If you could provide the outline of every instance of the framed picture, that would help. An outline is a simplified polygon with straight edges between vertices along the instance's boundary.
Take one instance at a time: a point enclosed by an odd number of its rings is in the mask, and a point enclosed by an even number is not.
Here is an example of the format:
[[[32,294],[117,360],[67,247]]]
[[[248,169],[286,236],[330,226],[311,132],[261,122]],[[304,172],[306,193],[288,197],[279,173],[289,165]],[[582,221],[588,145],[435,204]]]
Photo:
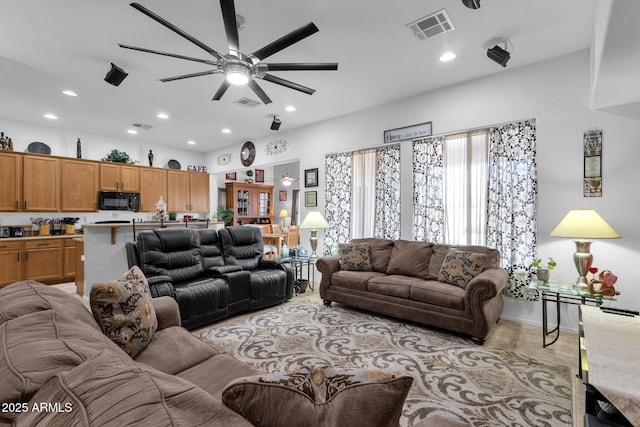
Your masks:
[[[318,186],[318,168],[315,168],[311,169],[306,169],[304,178],[305,180],[305,187],[314,187]]]
[[[264,183],[265,181],[265,174],[264,170],[260,169],[255,169],[255,182],[258,183]]]
[[[228,180],[234,180],[234,182],[237,178],[237,173],[235,172],[227,172],[225,176],[225,179]]]
[[[305,192],[305,206],[309,207],[313,207],[317,206],[317,192],[315,191],[309,191]]]
[[[287,201],[287,193],[289,193],[285,190],[280,190],[279,193],[279,201]]]

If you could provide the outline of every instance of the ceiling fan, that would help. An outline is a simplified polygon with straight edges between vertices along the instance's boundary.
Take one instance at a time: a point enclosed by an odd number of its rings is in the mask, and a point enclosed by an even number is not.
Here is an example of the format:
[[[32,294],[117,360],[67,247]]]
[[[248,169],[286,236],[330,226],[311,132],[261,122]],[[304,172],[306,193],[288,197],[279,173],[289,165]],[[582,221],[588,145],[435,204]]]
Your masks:
[[[130,3],[132,7],[158,22],[209,53],[215,59],[203,59],[127,45],[118,44],[123,48],[198,62],[214,66],[211,70],[204,71],[160,79],[161,82],[166,82],[212,74],[224,74],[226,78],[211,100],[220,100],[231,84],[236,85],[248,85],[264,104],[268,104],[272,101],[254,79],[260,79],[312,95],[316,90],[267,73],[274,71],[337,70],[338,63],[265,63],[261,61],[319,31],[315,24],[309,23],[291,32],[248,55],[241,53],[239,45],[238,32],[234,0],[220,0],[222,13],[228,46],[228,53],[223,55],[138,3]]]
[[[291,185],[291,184],[299,181],[299,179],[291,176],[287,173],[285,173],[278,181],[287,187]],[[275,181],[276,179],[271,177],[270,181]]]

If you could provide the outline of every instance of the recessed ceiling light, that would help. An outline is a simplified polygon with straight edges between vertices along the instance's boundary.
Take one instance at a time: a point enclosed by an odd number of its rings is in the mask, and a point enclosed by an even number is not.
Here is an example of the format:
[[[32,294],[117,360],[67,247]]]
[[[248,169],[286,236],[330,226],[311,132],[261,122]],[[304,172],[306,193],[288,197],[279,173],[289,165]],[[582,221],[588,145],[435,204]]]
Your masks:
[[[169,117],[166,113],[162,113],[162,112],[157,114],[157,117],[161,119],[168,119]]]
[[[79,96],[74,91],[70,90],[63,90],[62,92],[63,94],[72,97],[74,97]]]
[[[134,129],[129,129],[126,131],[130,134],[138,134],[138,131]]]
[[[223,128],[225,129],[222,129],[222,132],[227,134],[231,133],[231,130],[227,128]]]
[[[288,106],[284,109],[288,112],[292,112],[296,111],[296,108],[293,106]]]
[[[190,145],[195,145],[196,143],[195,141],[191,140],[190,140],[186,142]]]
[[[59,118],[54,114],[50,113],[46,113],[45,115],[44,113],[44,117],[51,120],[55,120]]]
[[[455,53],[451,52],[446,52],[440,57],[440,61],[445,62],[451,61],[451,60],[455,59],[456,55]]]

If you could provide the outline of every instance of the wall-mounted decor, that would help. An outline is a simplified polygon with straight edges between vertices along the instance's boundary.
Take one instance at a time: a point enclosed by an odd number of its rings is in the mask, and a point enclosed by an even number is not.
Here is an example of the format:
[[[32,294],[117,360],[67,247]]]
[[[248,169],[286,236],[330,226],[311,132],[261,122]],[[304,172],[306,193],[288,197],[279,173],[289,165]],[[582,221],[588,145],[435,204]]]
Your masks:
[[[237,173],[235,172],[227,172],[225,175],[225,179],[227,180],[231,180],[235,181],[237,178]]]
[[[585,131],[583,140],[584,144],[584,178],[583,193],[584,197],[602,197],[602,129]]]
[[[279,201],[287,201],[288,192],[285,190],[280,190],[279,193]]]
[[[317,206],[317,192],[315,191],[309,191],[305,192],[305,206],[308,207],[313,207]]]
[[[383,134],[384,143],[391,143],[406,140],[420,138],[432,135],[432,122],[418,124],[384,131]]]
[[[318,186],[318,168],[314,168],[312,169],[306,169],[305,172],[305,187],[314,187]]]
[[[261,169],[255,169],[255,182],[258,183],[264,183],[265,181],[265,171]]]
[[[276,140],[268,143],[265,148],[265,153],[268,155],[273,155],[280,154],[286,151],[288,147],[289,143],[285,140]]]
[[[224,154],[220,154],[217,158],[217,164],[220,166],[224,166],[230,164],[233,158],[232,154],[230,153],[222,153]]]
[[[250,166],[253,162],[255,158],[256,152],[255,145],[251,141],[247,141],[242,145],[240,154],[241,162],[244,166]]]
[[[208,171],[208,170],[207,166],[188,165],[187,168],[188,171],[199,172],[203,173],[207,173]]]

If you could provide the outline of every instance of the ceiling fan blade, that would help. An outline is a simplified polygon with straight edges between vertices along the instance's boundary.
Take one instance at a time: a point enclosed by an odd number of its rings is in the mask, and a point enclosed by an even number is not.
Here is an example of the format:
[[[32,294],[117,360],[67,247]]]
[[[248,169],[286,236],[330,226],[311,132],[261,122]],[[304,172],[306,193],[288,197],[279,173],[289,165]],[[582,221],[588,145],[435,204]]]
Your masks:
[[[338,70],[338,63],[271,63],[262,65],[267,67],[267,71],[308,71],[331,70]]]
[[[214,74],[218,73],[218,71],[216,70],[209,70],[207,71],[193,73],[182,75],[166,78],[160,79],[160,81],[165,82],[173,81],[188,78]]]
[[[220,0],[220,4],[222,12],[225,29],[229,50],[229,54],[233,55],[239,58],[240,57],[239,42],[234,0]]]
[[[220,100],[230,86],[230,83],[225,79],[218,89],[213,98],[212,97],[212,101],[216,101]]]
[[[277,84],[311,95],[315,92],[315,90],[305,86],[275,76],[268,74],[266,74],[260,78],[264,80]]]
[[[268,104],[272,102],[272,101],[255,81],[256,80],[250,80],[248,84],[248,85],[257,96],[261,99],[264,104]]]
[[[215,61],[207,60],[185,56],[183,55],[175,54],[149,49],[127,45],[119,44],[121,48],[129,49],[144,52],[176,58],[198,62],[216,66],[217,62]]]
[[[256,51],[250,55],[250,59],[257,58],[258,60],[253,60],[254,64],[270,56],[319,31],[316,25],[312,23],[310,23],[293,31]]]
[[[163,18],[141,5],[137,3],[131,3],[130,5],[139,11],[186,39],[193,43],[199,47],[206,51],[213,56],[219,59],[223,59],[222,55],[187,33],[182,30]]]

